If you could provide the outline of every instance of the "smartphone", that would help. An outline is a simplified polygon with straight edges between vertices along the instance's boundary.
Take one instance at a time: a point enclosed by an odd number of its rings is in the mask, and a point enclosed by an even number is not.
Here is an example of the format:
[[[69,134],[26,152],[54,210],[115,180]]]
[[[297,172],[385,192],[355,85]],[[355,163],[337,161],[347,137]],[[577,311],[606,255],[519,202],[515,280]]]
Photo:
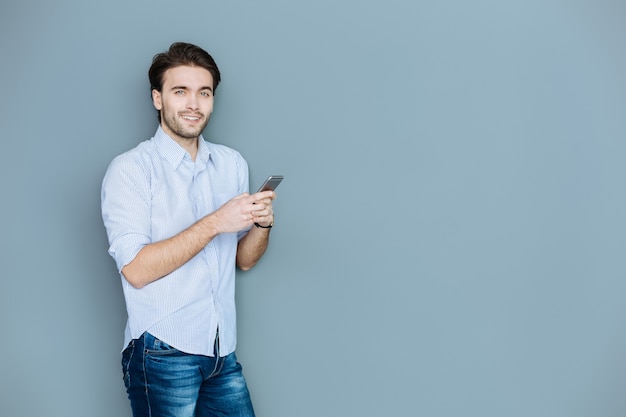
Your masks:
[[[270,190],[275,190],[284,177],[281,175],[270,175],[272,176],[268,176],[268,177],[258,190],[257,192],[265,191]]]

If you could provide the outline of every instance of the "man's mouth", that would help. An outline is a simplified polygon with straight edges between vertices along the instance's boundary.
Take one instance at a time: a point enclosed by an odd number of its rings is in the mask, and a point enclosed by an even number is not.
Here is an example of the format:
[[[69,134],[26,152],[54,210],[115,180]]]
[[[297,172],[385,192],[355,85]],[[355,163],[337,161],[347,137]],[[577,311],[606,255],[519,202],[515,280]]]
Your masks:
[[[185,120],[194,122],[200,120],[201,118],[200,116],[184,115],[182,115],[182,118]]]

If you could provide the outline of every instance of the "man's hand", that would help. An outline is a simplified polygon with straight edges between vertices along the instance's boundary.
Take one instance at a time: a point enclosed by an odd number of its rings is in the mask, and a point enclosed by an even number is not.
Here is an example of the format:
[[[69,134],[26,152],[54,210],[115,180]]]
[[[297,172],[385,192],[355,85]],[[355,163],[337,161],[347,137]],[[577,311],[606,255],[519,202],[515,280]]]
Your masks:
[[[236,261],[238,266],[243,270],[248,270],[254,266],[262,256],[267,248],[271,228],[263,228],[253,227],[248,234],[241,239],[238,246]],[[272,201],[275,197],[274,191],[265,191],[251,195],[254,199],[253,208],[250,213],[252,217],[251,223],[257,223],[261,226],[267,227],[273,224],[274,216],[272,205]]]
[[[264,191],[266,192],[255,193],[256,196],[262,195],[266,195],[268,193],[272,194],[268,197],[262,197],[262,199],[256,201],[255,205],[256,209],[252,212],[253,216],[253,222],[265,227],[272,225],[274,220],[274,215],[273,211],[272,202],[275,197],[275,193],[272,191]]]
[[[239,195],[228,201],[212,214],[214,218],[214,223],[218,229],[219,233],[234,233],[245,229],[256,222],[264,226],[271,224],[273,220],[272,200],[276,197],[274,191],[263,191],[251,195],[247,193]]]

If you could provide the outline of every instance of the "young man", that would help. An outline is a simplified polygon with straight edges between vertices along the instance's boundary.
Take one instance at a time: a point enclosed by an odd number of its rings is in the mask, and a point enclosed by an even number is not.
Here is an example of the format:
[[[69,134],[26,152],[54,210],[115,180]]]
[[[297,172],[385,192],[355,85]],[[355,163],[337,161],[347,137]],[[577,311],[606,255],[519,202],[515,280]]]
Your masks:
[[[242,156],[233,149],[205,141],[201,135],[213,110],[215,90],[220,80],[220,73],[212,57],[198,46],[174,42],[168,51],[155,56],[149,72],[153,103],[158,112],[160,124],[153,137],[114,159],[107,170],[102,187],[102,213],[110,245],[109,253],[115,260],[121,275],[128,315],[122,359],[124,379],[134,416],[197,416],[254,416],[244,377],[235,356],[236,330],[234,291],[236,265],[245,271],[254,266],[267,248],[269,235],[274,220],[272,206],[273,190],[248,195],[248,166]]]

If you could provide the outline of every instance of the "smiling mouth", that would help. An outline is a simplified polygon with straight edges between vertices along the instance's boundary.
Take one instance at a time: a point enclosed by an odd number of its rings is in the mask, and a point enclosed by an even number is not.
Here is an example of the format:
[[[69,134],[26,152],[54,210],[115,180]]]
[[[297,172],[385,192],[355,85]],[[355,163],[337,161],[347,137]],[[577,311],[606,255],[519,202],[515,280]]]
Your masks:
[[[200,116],[182,115],[182,118],[185,120],[195,122],[195,121],[199,121],[201,118]]]

